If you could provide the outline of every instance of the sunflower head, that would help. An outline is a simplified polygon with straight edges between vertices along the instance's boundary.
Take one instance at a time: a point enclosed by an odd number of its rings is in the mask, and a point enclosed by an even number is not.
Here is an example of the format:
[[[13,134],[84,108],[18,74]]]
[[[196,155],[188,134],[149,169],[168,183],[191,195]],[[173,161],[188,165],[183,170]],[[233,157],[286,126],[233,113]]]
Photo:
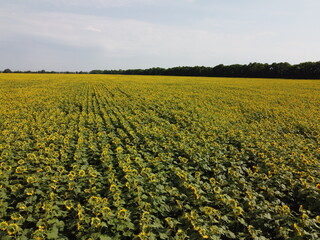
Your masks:
[[[127,210],[123,208],[117,212],[119,213],[117,214],[120,219],[125,219],[127,216]]]
[[[221,188],[217,186],[213,188],[213,191],[216,193],[220,193],[221,192]]]
[[[233,210],[234,214],[238,216],[242,214],[243,213],[243,209],[240,207],[235,207]]]
[[[111,192],[115,192],[117,190],[117,186],[115,184],[111,184],[110,189]]]
[[[111,209],[109,207],[105,207],[101,209],[101,214],[102,212],[103,217],[106,217],[110,215],[111,213]]]
[[[101,202],[101,198],[96,196],[91,196],[89,200],[88,201],[90,204],[95,205],[99,204]]]
[[[295,222],[294,224],[294,228],[298,235],[298,236],[302,236],[302,233],[300,228]]]
[[[234,209],[236,206],[237,208],[237,201],[234,199],[230,199],[229,201],[228,199],[228,204]]]
[[[5,231],[6,231],[7,227],[8,227],[8,223],[4,221],[0,223],[0,230]]]
[[[123,152],[123,148],[120,146],[116,148],[116,152],[119,154]]]
[[[94,218],[91,218],[91,224],[94,228],[98,228],[101,224],[101,222],[100,218],[96,217],[92,217]]]
[[[67,209],[67,210],[71,210],[73,207],[74,206],[72,201],[71,200],[68,200],[64,201],[64,204]]]
[[[22,165],[26,162],[22,159],[20,159],[18,162],[19,165]]]
[[[6,229],[8,234],[11,235],[12,235],[16,234],[19,230],[19,226],[16,224],[10,224],[6,227],[8,228]]]
[[[84,177],[86,174],[85,170],[80,170],[78,173],[78,174],[80,177]]]
[[[10,216],[12,220],[17,221],[23,218],[24,217],[20,216],[22,215],[16,212],[12,214],[10,215],[12,216]]]
[[[206,215],[210,215],[214,214],[216,210],[214,208],[206,206],[205,208],[204,206],[204,212]]]
[[[282,207],[282,211],[287,214],[291,213],[290,212],[290,207],[286,205],[283,205]]]
[[[30,183],[35,183],[36,181],[37,180],[33,177],[31,176],[29,176],[26,181],[28,182],[26,183],[32,184]]]
[[[34,194],[35,190],[34,188],[26,188],[24,192],[25,192],[26,195],[31,196]]]

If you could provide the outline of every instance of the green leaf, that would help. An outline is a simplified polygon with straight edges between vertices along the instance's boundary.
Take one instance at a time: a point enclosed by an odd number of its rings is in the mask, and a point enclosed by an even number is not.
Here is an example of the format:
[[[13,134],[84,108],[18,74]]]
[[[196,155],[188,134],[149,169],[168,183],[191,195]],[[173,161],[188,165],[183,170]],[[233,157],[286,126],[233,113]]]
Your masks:
[[[262,217],[269,220],[272,220],[272,217],[270,213],[267,213],[262,216]]]
[[[50,230],[47,234],[48,239],[58,239],[58,235],[59,233],[58,228],[54,225],[51,231]]]
[[[112,240],[112,238],[107,235],[100,235],[99,238],[101,240]]]
[[[28,215],[27,220],[27,221],[32,222],[36,222],[37,221],[34,217],[33,219],[33,215]]]
[[[238,220],[242,225],[247,226],[248,225],[243,218],[238,218]]]
[[[225,234],[227,237],[234,239],[236,239],[236,235],[231,231],[226,231]]]
[[[168,239],[168,235],[165,233],[159,233],[160,240],[161,239]]]

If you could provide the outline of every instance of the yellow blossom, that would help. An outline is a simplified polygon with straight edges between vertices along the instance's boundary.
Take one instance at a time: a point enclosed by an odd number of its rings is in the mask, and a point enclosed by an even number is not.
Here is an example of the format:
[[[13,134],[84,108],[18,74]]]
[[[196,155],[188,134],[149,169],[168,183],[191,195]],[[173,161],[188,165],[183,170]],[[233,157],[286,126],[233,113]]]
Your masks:
[[[302,236],[302,232],[299,226],[295,223],[294,224],[294,228],[298,235],[298,236]]]
[[[119,218],[123,219],[126,218],[127,214],[127,210],[123,208],[120,210],[119,210],[117,214]]]
[[[84,177],[86,174],[85,170],[80,170],[78,173],[78,174],[80,177]]]
[[[7,227],[7,232],[9,235],[13,235],[17,233],[19,229],[18,225],[16,224],[9,224]]]
[[[243,213],[243,209],[240,207],[235,207],[233,210],[234,214],[237,215],[241,215]]]
[[[8,223],[4,221],[0,223],[0,230],[5,231],[6,231],[7,227],[8,227]]]
[[[95,228],[99,227],[101,225],[101,221],[100,218],[96,217],[92,217],[94,218],[91,218],[91,226],[93,226]]]

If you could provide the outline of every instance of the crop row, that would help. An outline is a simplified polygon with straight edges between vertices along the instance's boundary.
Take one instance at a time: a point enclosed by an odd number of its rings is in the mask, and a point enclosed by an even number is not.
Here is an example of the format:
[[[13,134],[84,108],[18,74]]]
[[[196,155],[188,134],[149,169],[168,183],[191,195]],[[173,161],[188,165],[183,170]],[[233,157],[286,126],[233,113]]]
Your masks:
[[[0,79],[1,94],[0,126],[0,239],[199,239],[319,239],[320,225],[320,110],[320,97],[316,94],[320,87],[318,81],[298,81],[284,80],[191,78],[66,75],[9,75],[1,74]]]

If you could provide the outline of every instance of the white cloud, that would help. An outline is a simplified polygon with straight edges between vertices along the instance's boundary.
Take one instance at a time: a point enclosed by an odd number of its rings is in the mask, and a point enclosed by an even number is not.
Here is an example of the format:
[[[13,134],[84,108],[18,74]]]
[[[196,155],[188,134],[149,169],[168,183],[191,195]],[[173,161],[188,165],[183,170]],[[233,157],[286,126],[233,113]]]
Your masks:
[[[119,68],[134,67],[164,66],[187,65],[213,65],[221,63],[227,64],[236,63],[247,63],[251,61],[265,62],[276,61],[281,58],[287,61],[302,59],[312,59],[320,56],[320,51],[316,47],[318,34],[314,32],[314,37],[305,44],[305,37],[296,31],[294,42],[290,41],[293,35],[289,30],[277,22],[276,25],[256,23],[250,18],[243,17],[228,18],[215,18],[211,16],[196,17],[187,24],[177,24],[167,21],[152,23],[142,17],[137,20],[118,16],[113,18],[102,15],[98,16],[75,13],[32,10],[11,4],[11,6],[6,5],[0,9],[0,30],[2,34],[0,39],[2,43],[11,41],[13,47],[18,38],[21,44],[26,38],[25,49],[35,39],[39,39],[42,45],[38,47],[36,40],[31,49],[38,51],[38,56],[44,56],[43,52],[49,52],[53,59],[55,54],[61,54],[62,48],[69,52],[68,58],[70,62],[77,56],[77,61],[82,61],[83,65],[90,61],[91,66],[96,62],[99,67],[99,61],[116,62]],[[95,0],[91,1],[75,0],[56,0],[54,4],[85,6],[90,6],[94,5],[107,7],[126,6],[137,4],[169,4],[169,0],[117,0],[109,1]],[[16,60],[27,62],[33,58],[32,52],[28,52],[27,57],[22,54]],[[7,56],[14,50],[2,48],[2,56]],[[193,2],[189,0],[178,0],[170,5],[181,3]],[[0,56],[0,64],[7,60]],[[61,52],[55,50],[55,46],[59,46]],[[49,60],[42,59],[41,62],[47,62],[51,64]],[[56,55],[56,60],[65,58]]]
[[[85,29],[89,31],[98,32],[102,32],[102,30],[98,28],[96,28],[90,25],[91,26],[86,27]]]
[[[49,0],[44,0],[47,2],[51,4],[53,4],[57,6],[67,6],[88,7],[95,7],[99,8],[104,7],[102,8],[119,7],[125,7],[134,6],[138,4],[142,5],[155,4],[160,2],[161,4],[161,1],[151,0],[89,0],[91,1],[85,0],[57,0],[53,1]]]
[[[44,13],[32,14],[22,13],[12,17],[11,14],[6,14],[6,23],[0,26],[1,32],[5,28],[8,34],[30,35],[72,46],[84,47],[95,46],[110,52],[126,52],[129,54],[143,52],[156,55],[176,53],[183,54],[194,53],[198,51],[207,52],[206,45],[214,43],[222,36],[212,34],[206,31],[202,31],[186,28],[160,25],[129,19],[115,19],[109,18],[75,14],[59,13]]]

